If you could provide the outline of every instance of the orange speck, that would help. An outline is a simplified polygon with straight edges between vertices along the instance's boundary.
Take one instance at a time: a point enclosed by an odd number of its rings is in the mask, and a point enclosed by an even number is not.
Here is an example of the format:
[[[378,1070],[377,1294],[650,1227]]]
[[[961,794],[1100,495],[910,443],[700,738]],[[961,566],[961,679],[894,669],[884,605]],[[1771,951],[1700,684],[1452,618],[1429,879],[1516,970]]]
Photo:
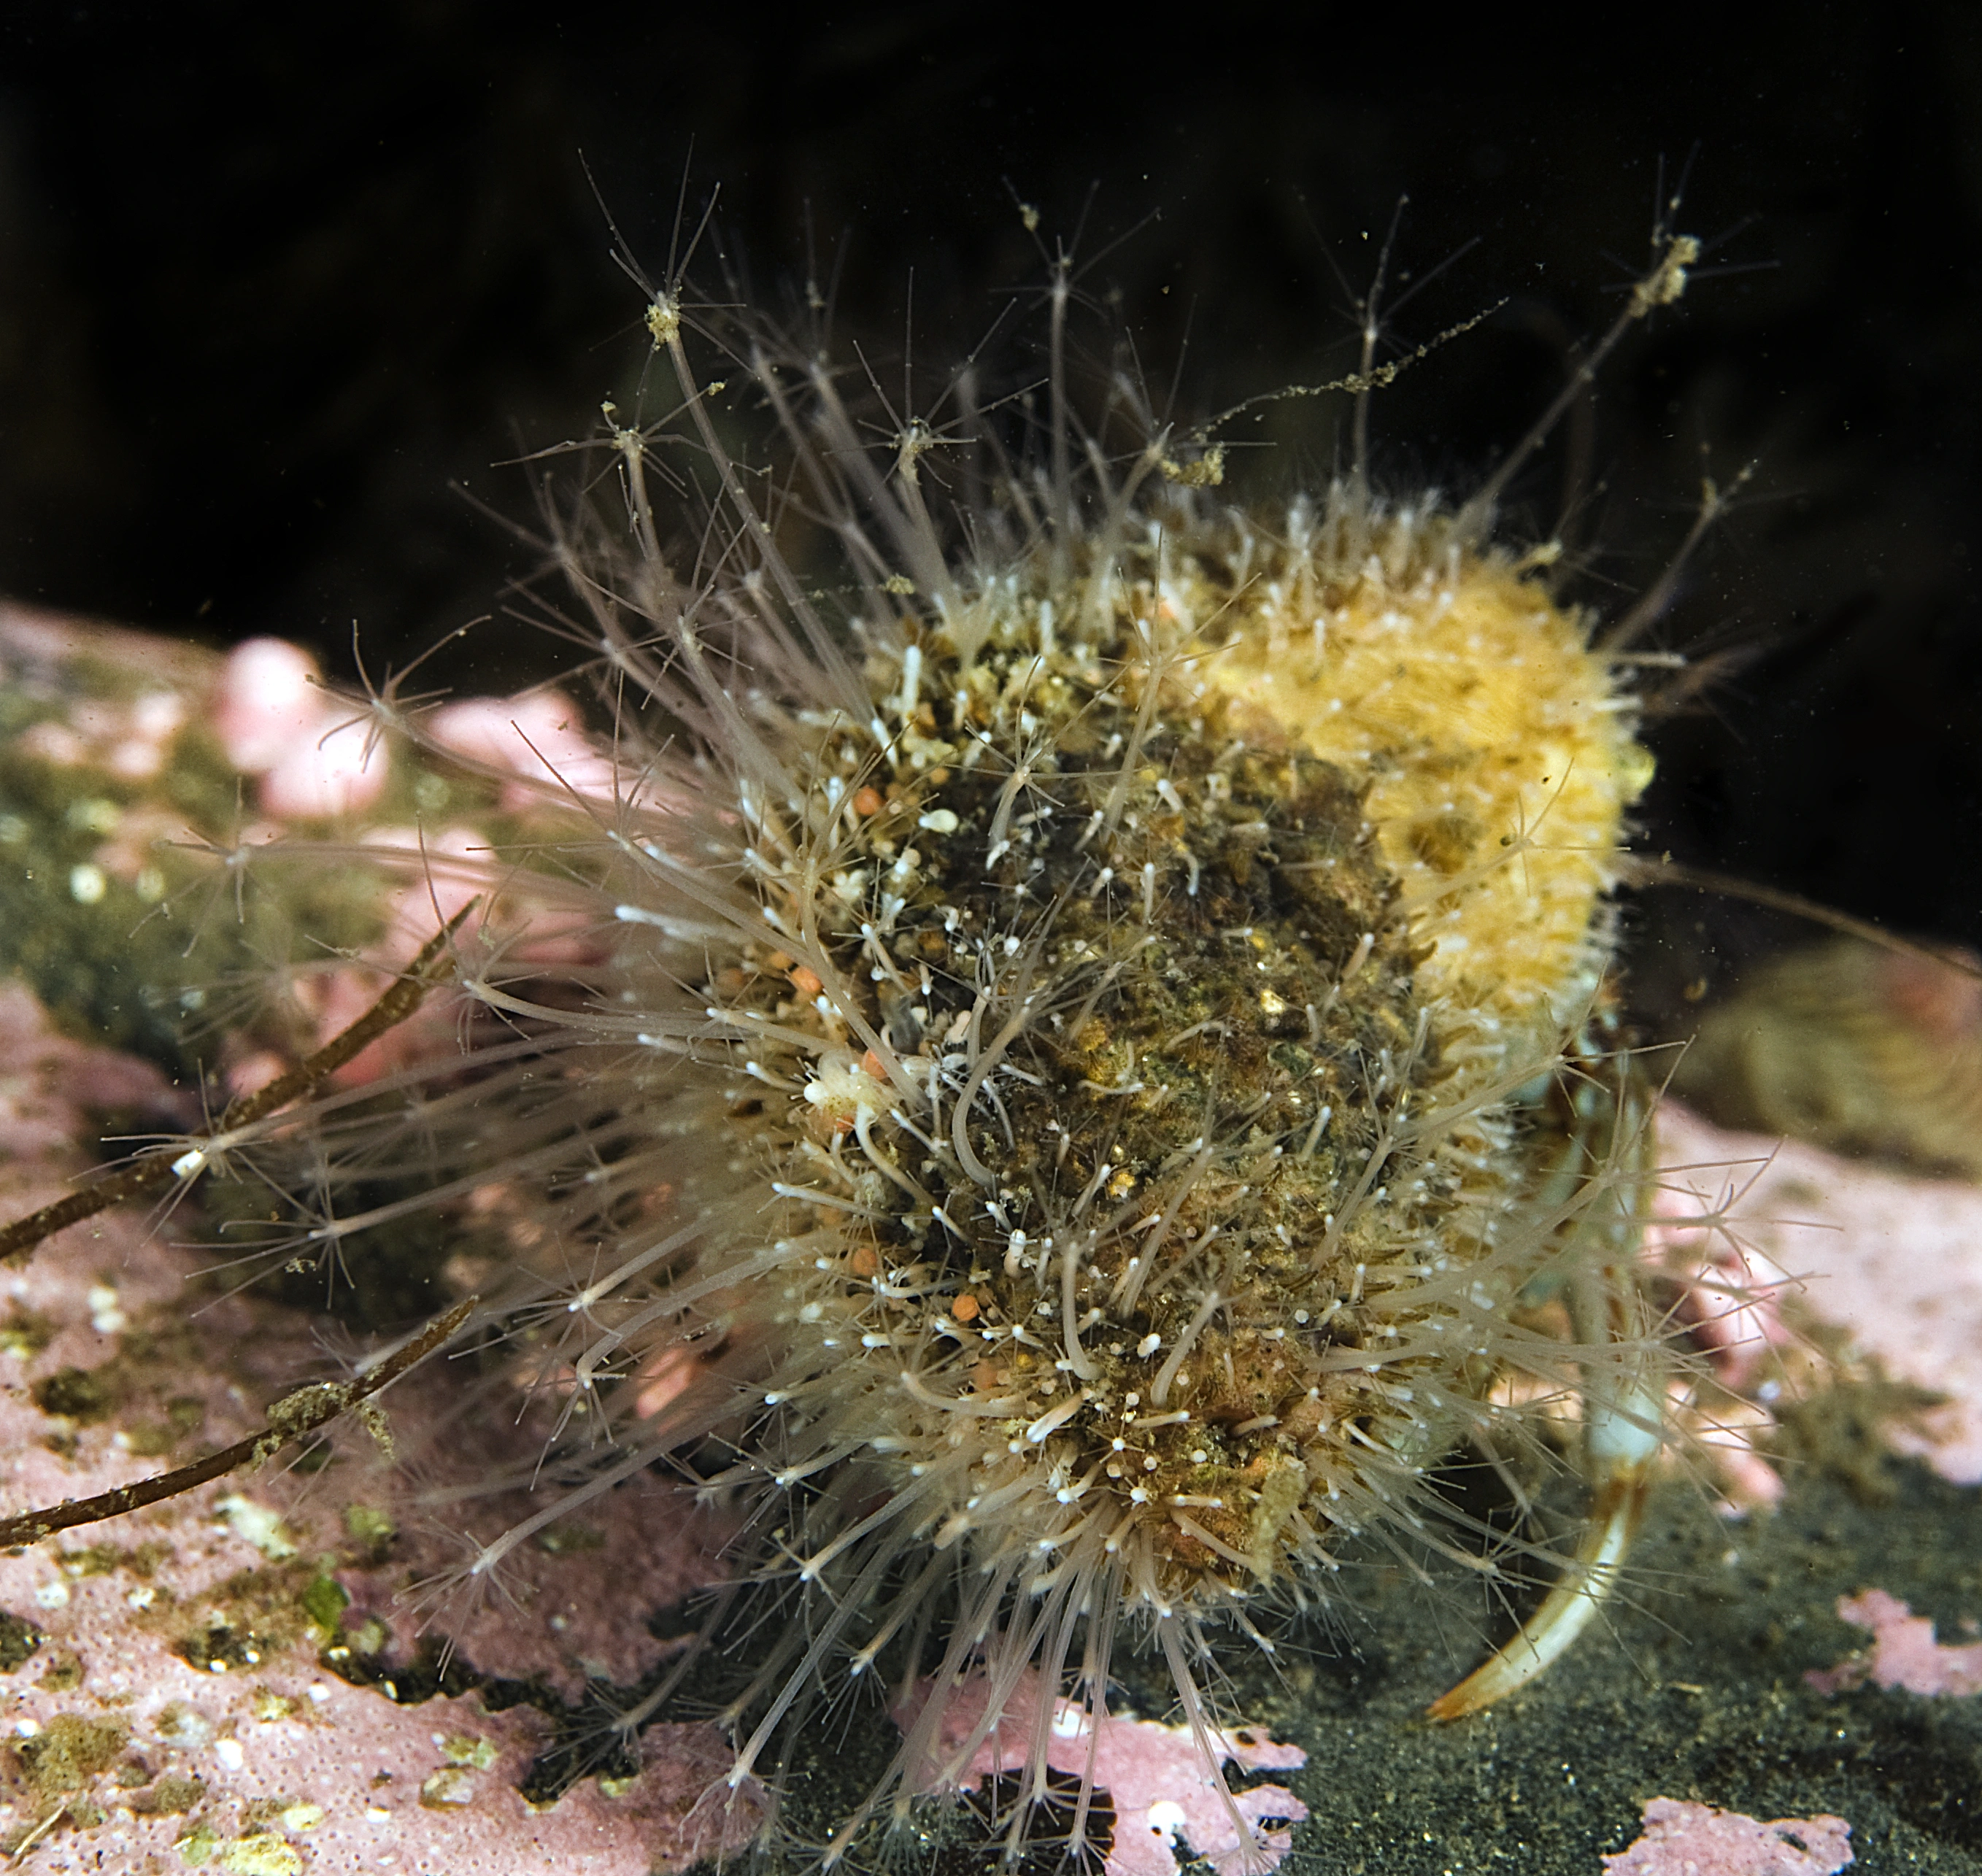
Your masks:
[[[800,964],[792,967],[789,974],[793,986],[804,996],[809,1000],[816,997],[823,990],[823,980],[808,966]]]
[[[863,1053],[860,1066],[866,1073],[878,1080],[885,1080],[886,1073],[885,1065],[875,1051],[870,1048]]]
[[[846,1257],[846,1267],[850,1273],[859,1278],[869,1279],[879,1273],[880,1265],[877,1254],[871,1245],[862,1244],[856,1247]]]
[[[976,1318],[980,1312],[980,1306],[973,1294],[966,1292],[958,1296],[953,1305],[951,1312],[955,1320],[966,1324]]]
[[[862,816],[870,816],[880,812],[885,805],[884,797],[872,786],[866,786],[857,790],[853,797],[851,804],[856,813]]]
[[[977,1391],[987,1394],[994,1394],[1006,1384],[1006,1377],[1003,1370],[987,1359],[974,1364],[972,1374],[973,1384]]]

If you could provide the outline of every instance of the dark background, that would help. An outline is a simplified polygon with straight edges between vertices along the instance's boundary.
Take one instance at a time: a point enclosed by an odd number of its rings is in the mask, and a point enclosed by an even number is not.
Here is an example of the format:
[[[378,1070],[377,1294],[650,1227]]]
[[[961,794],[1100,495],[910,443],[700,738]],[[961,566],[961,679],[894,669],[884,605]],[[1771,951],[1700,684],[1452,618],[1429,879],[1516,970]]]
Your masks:
[[[1548,399],[1573,342],[1603,329],[1646,254],[1660,175],[1691,163],[1683,223],[1714,244],[1683,305],[1636,335],[1601,383],[1572,535],[1585,552],[1578,591],[1613,608],[1653,576],[1687,522],[1701,472],[1758,462],[1747,499],[1694,565],[1665,641],[1740,653],[1702,711],[1659,723],[1645,843],[1930,936],[1982,944],[1982,644],[1973,536],[1982,503],[1982,35],[1967,5],[1750,7],[1631,18],[1483,9],[1459,35],[1400,10],[1219,5],[1179,32],[1137,14],[938,5],[820,16],[796,35],[759,8],[412,0],[386,8],[58,7],[28,2],[0,18],[0,594],[223,643],[262,632],[299,638],[345,670],[353,618],[382,658],[484,611],[529,556],[454,489],[527,519],[528,482],[500,459],[579,433],[639,359],[640,298],[616,269],[580,155],[636,251],[662,266],[684,175],[692,210],[720,184],[719,248],[769,301],[804,264],[806,219],[839,265],[838,329],[884,356],[899,353],[913,269],[916,349],[929,388],[1041,266],[1010,191],[1041,206],[1045,235],[1084,227],[1085,287],[1114,303],[1151,376],[1193,412],[1353,362],[1349,289],[1360,288],[1401,193],[1400,266],[1417,275],[1476,241],[1399,315],[1393,337],[1407,346],[1505,297],[1508,305],[1378,400],[1379,471],[1393,485],[1467,488]],[[1788,930],[1738,903],[1647,893],[1646,982],[1677,983]],[[1334,412],[1288,406],[1248,475],[1277,489],[1335,461]],[[1512,522],[1546,533],[1574,476],[1567,438],[1517,487]],[[478,634],[449,676],[482,686],[546,667],[545,648]]]

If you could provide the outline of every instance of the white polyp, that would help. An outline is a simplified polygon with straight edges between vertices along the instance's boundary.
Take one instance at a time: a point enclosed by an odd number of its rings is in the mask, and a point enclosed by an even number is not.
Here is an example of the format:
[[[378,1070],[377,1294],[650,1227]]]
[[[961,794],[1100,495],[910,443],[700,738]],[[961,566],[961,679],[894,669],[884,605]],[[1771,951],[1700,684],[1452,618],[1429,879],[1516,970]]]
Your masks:
[[[1035,1420],[1026,1429],[1026,1439],[1036,1446],[1043,1444],[1055,1431],[1073,1417],[1089,1398],[1087,1392],[1084,1390],[1060,1403],[1046,1414]]]

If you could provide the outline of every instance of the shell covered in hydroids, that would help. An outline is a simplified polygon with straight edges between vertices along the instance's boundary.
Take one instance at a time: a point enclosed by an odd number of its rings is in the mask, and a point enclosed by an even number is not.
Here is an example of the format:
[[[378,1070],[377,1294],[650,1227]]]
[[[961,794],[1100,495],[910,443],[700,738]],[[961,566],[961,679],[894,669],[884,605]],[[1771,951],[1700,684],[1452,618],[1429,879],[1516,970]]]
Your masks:
[[[475,1552],[464,1575],[485,1577],[528,1535],[665,1460],[746,1507],[746,1591],[719,1604],[704,1637],[747,1669],[730,1706],[738,1779],[774,1764],[792,1725],[852,1675],[933,1685],[883,1788],[901,1805],[956,1774],[1029,1676],[1100,1709],[1118,1636],[1160,1648],[1207,1754],[1206,1635],[1276,1600],[1316,1596],[1358,1544],[1504,1568],[1508,1542],[1441,1506],[1431,1476],[1454,1450],[1518,1452],[1547,1406],[1626,1357],[1599,1340],[1576,1344],[1517,1305],[1590,1276],[1587,1214],[1620,1189],[1604,1160],[1573,1177],[1547,1092],[1602,1009],[1620,836],[1649,769],[1617,670],[1537,572],[1493,542],[1480,512],[1385,506],[1360,476],[1249,513],[1220,496],[1217,453],[1160,429],[1124,378],[1083,426],[1059,362],[1059,272],[1049,415],[1004,451],[959,377],[946,430],[898,418],[878,451],[836,367],[747,320],[653,292],[648,330],[680,404],[654,426],[609,425],[625,511],[566,518],[555,537],[575,598],[560,626],[589,649],[613,713],[612,786],[542,792],[530,843],[486,868],[495,898],[460,981],[501,1023],[472,1073],[399,1076],[453,1203],[478,1186],[529,1227],[489,1315],[585,1408],[536,1480],[543,1509]],[[939,1747],[946,1689],[988,1676],[987,1717],[960,1752]],[[773,421],[776,474],[748,470],[722,437],[752,403]],[[668,485],[696,485],[679,551],[663,545]],[[1045,1794],[1043,1739],[1024,1791]]]

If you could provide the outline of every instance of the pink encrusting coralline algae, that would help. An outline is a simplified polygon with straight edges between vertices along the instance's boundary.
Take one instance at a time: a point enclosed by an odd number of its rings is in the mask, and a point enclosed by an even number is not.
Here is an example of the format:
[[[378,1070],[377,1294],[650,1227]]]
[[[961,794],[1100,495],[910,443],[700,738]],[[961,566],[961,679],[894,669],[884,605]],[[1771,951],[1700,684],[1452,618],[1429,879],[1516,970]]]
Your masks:
[[[1908,1604],[1879,1588],[1839,1599],[1836,1611],[1840,1620],[1871,1631],[1872,1647],[1828,1670],[1807,1671],[1804,1681],[1817,1691],[1829,1694],[1866,1684],[1928,1696],[1973,1696],[1982,1693],[1982,1642],[1959,1646],[1940,1643],[1930,1619],[1914,1615]]]
[[[726,1742],[706,1723],[649,1727],[637,1778],[582,1783],[540,1808],[517,1788],[553,1737],[546,1714],[527,1704],[489,1711],[474,1692],[405,1704],[335,1671],[361,1634],[383,1649],[379,1664],[409,1658],[415,1620],[394,1591],[449,1561],[442,1536],[425,1527],[412,1480],[445,1487],[449,1455],[430,1451],[419,1429],[445,1416],[445,1377],[422,1370],[382,1397],[411,1474],[358,1440],[312,1477],[240,1476],[97,1527],[69,1532],[0,1559],[0,1851],[26,1852],[43,1872],[201,1867],[239,1876],[356,1871],[528,1876],[550,1868],[589,1876],[644,1876],[742,1848],[769,1809],[756,1788],[708,1798],[730,1762]],[[134,1209],[59,1233],[0,1287],[0,1502],[10,1510],[95,1494],[252,1432],[265,1404],[325,1366],[306,1315],[243,1293],[185,1312],[185,1283],[205,1259],[174,1248]],[[659,1486],[650,1512],[519,1551],[516,1573],[473,1625],[475,1669],[580,1696],[589,1681],[636,1682],[668,1657],[642,1617],[719,1573],[726,1527]],[[25,1212],[60,1192],[105,1109],[180,1127],[195,1117],[152,1067],[58,1036],[25,987],[0,982],[0,1216]],[[480,1458],[509,1463],[542,1437],[526,1416]],[[638,1579],[651,1601],[617,1593]]]
[[[1626,1850],[1602,1858],[1607,1876],[1834,1876],[1856,1861],[1849,1844],[1851,1828],[1844,1820],[1829,1814],[1765,1821],[1697,1803],[1658,1797],[1647,1803],[1643,1813],[1643,1834]]]
[[[1292,1848],[1291,1826],[1310,1814],[1301,1801],[1278,1784],[1253,1784],[1226,1798],[1206,1771],[1205,1757],[1190,1729],[1111,1714],[1096,1722],[1074,1701],[1056,1700],[1046,1752],[1048,1767],[1075,1780],[1087,1776],[1113,1809],[1116,1818],[1106,1876],[1178,1876],[1180,1840],[1225,1876],[1276,1869]],[[1029,1754],[1043,1687],[1037,1675],[1029,1675],[1013,1694],[956,1781],[958,1789],[974,1790],[986,1779],[1024,1767]],[[1255,1727],[1218,1730],[1215,1741],[1221,1758],[1244,1770],[1297,1768],[1306,1764],[1306,1753]],[[933,1754],[939,1761],[953,1755],[983,1725],[990,1684],[981,1677],[956,1689],[944,1707]],[[926,1683],[899,1718],[909,1725],[929,1695]]]
[[[390,767],[389,750],[369,731],[364,719],[325,688],[315,660],[294,645],[275,639],[257,639],[244,643],[230,655],[212,722],[229,759],[242,773],[258,777],[259,803],[265,813],[281,819],[321,819],[361,813],[376,803],[385,789]]]
[[[1982,1483],[1982,1187],[1962,1180],[1916,1177],[1837,1157],[1799,1142],[1721,1130],[1669,1100],[1660,1106],[1657,1125],[1662,1177],[1657,1220],[1648,1234],[1647,1259],[1684,1287],[1679,1314],[1710,1351],[1719,1380],[1737,1396],[1756,1390],[1769,1355],[1799,1341],[1794,1317],[1846,1332],[1852,1354],[1874,1360],[1887,1377],[1940,1397],[1938,1404],[1887,1433],[1892,1445],[1958,1485]],[[1780,1491],[1750,1450],[1738,1462],[1747,1503],[1770,1502]]]
[[[440,706],[426,722],[426,730],[437,744],[465,759],[512,773],[517,781],[505,791],[504,805],[513,808],[529,806],[535,797],[528,784],[550,783],[597,802],[612,803],[619,776],[609,758],[602,754],[586,731],[582,711],[556,689],[540,689],[515,698],[470,697]]]

